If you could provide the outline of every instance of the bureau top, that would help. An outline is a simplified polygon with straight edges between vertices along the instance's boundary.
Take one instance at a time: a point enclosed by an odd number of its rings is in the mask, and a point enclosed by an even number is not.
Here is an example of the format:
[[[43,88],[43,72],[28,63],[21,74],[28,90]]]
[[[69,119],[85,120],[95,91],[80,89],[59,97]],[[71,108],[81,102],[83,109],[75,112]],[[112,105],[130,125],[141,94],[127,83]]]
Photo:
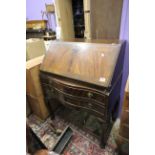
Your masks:
[[[111,84],[111,82],[113,75],[118,56],[121,48],[121,42],[113,43],[100,43],[92,42],[94,43],[78,42],[71,42],[57,41],[53,41],[50,46],[48,51],[46,54],[40,69],[42,71],[73,79],[74,79],[102,86],[107,87]]]

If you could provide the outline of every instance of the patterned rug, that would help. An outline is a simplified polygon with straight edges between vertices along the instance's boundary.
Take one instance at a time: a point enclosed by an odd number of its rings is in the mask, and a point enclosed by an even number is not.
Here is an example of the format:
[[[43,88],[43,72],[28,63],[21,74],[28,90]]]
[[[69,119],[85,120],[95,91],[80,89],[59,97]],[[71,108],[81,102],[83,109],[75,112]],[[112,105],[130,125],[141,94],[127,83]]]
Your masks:
[[[118,155],[116,151],[117,147],[115,140],[115,137],[117,133],[118,127],[118,125],[114,125],[114,126],[110,135],[106,146],[105,149],[101,149],[99,145],[99,140],[92,135],[91,135],[80,128],[70,121],[67,121],[67,119],[57,114],[54,120],[52,120],[49,118],[48,118],[44,121],[42,121],[36,116],[32,114],[33,115],[30,115],[27,121],[29,125],[42,142],[48,149],[49,150],[51,150],[59,136],[52,131],[51,123],[52,125],[53,123],[55,127],[61,131],[63,131],[68,125],[72,128],[73,132],[73,135],[68,145],[63,152],[63,155]]]

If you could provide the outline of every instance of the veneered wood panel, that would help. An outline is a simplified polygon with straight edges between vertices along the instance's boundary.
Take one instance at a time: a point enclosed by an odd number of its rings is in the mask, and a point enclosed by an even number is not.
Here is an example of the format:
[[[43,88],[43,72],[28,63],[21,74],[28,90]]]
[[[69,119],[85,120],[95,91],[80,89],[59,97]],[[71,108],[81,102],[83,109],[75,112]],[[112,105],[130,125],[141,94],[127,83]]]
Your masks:
[[[121,16],[122,10],[123,0],[89,0],[91,1],[90,3],[91,17],[90,15],[91,21],[91,35],[92,39],[118,39],[119,37],[120,28]]]
[[[113,75],[114,68],[121,48],[121,43],[115,44],[116,43],[110,44],[98,43],[70,42],[58,42],[54,41],[56,42],[52,42],[44,60],[41,66],[41,70],[46,72],[50,72],[54,74],[68,77],[73,79],[77,79],[83,81],[87,81],[88,83],[92,83],[97,85],[101,85],[107,87],[110,85],[111,79]]]

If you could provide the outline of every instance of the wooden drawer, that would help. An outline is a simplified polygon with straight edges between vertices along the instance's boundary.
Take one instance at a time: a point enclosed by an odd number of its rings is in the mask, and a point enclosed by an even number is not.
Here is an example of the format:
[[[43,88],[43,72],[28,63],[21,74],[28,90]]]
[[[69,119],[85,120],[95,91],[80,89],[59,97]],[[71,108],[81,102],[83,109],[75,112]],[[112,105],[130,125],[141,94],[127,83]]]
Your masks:
[[[105,116],[106,110],[105,112],[106,107],[102,104],[99,102],[92,101],[92,100],[88,98],[84,98],[79,96],[72,95],[72,93],[69,93],[63,92],[63,89],[58,89],[49,85],[45,84],[42,84],[43,88],[46,98],[51,99],[55,98],[59,100],[64,104],[65,104],[65,106],[73,107],[75,108],[89,110],[87,111],[91,112],[99,117],[103,119]]]
[[[105,109],[104,107],[100,107],[100,106],[90,102],[86,101],[77,100],[70,97],[66,95],[64,95],[64,104],[67,106],[76,108],[80,109],[84,109],[97,116],[98,117],[103,118],[101,119],[105,119]]]
[[[99,103],[104,104],[105,100],[105,97],[102,95],[94,92],[90,90],[87,90],[83,88],[78,88],[67,86],[63,86],[63,91],[66,93],[71,94],[75,96],[89,99],[94,100],[97,102],[101,102]]]
[[[90,99],[95,102],[98,102],[99,104],[103,104],[104,107],[106,102],[106,97],[105,95],[91,89],[85,88],[81,86],[81,87],[77,85],[73,85],[65,82],[61,82],[57,80],[55,80],[51,78],[48,78],[44,77],[46,78],[41,79],[42,83],[50,85],[51,86],[59,90],[64,92],[65,93],[73,95],[73,96],[78,97],[85,99],[89,99],[90,101]],[[46,83],[45,82],[46,80]]]

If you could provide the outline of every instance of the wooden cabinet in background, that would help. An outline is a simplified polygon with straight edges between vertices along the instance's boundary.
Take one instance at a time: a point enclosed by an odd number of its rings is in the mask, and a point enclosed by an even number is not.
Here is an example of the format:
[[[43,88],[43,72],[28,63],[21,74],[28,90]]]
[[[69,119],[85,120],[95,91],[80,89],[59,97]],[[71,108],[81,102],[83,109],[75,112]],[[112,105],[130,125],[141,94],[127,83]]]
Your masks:
[[[61,31],[61,34],[60,39],[70,39],[74,38],[74,32],[73,21],[72,0],[55,0],[54,3],[55,7],[55,11],[57,26],[60,27]]]
[[[118,39],[119,37],[120,27],[122,10],[123,2],[123,0],[90,0],[90,18],[91,24],[90,22],[91,32],[91,38],[94,39]]]
[[[26,59],[27,61],[34,58],[41,56],[45,54],[46,50],[44,43],[44,40],[43,39],[35,38],[30,38],[32,39],[27,39],[26,42]]]
[[[45,30],[47,27],[47,20],[29,20],[31,21],[26,21],[26,28],[29,29],[41,29]]]
[[[82,32],[84,27],[84,35],[83,37],[87,39],[119,39],[120,28],[122,12],[123,2],[123,0],[83,0],[83,4],[76,7],[80,7],[82,6],[84,8],[81,8],[75,12],[74,11],[73,7],[74,1],[76,1],[76,3],[79,3],[75,0],[65,0],[66,1],[59,0],[55,0],[55,8],[56,14],[57,24],[61,29],[61,39],[67,39],[80,38],[76,35],[78,30],[75,29],[75,26],[77,26],[76,22],[72,22],[79,19],[84,21],[80,22],[85,24],[83,25],[78,25],[83,27],[81,30]],[[84,13],[84,18],[79,16],[79,15],[83,13]],[[75,15],[78,14],[78,16]]]
[[[124,138],[128,141],[129,141],[129,82],[128,80],[126,85],[125,92],[125,93],[123,106],[121,118],[121,125],[120,132],[120,136]]]

